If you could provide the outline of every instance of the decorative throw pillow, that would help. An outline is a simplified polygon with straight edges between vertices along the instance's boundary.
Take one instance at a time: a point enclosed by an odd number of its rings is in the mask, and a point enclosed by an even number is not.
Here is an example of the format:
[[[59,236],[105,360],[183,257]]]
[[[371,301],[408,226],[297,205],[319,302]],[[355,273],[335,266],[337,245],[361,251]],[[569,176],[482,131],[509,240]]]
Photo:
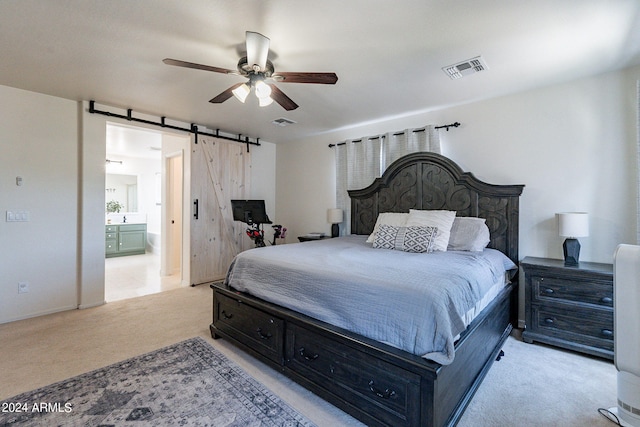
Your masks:
[[[456,217],[451,228],[449,242],[447,250],[466,251],[481,251],[490,243],[490,233],[484,218],[468,217]]]
[[[409,213],[409,217],[406,222],[405,226],[421,226],[436,227],[438,230],[438,235],[434,244],[434,250],[446,252],[450,236],[450,231],[457,213],[455,211],[441,210],[415,210],[411,209]]]
[[[406,227],[401,227],[381,224],[375,236],[373,244],[374,248],[399,250],[407,252],[421,253],[428,252],[433,252],[435,240],[439,230],[435,227],[424,227],[420,226]]]
[[[375,235],[379,228],[381,224],[385,224],[395,226],[404,226],[410,214],[404,213],[385,212],[379,214],[375,225],[373,231],[366,241],[369,243],[373,243],[374,241]]]

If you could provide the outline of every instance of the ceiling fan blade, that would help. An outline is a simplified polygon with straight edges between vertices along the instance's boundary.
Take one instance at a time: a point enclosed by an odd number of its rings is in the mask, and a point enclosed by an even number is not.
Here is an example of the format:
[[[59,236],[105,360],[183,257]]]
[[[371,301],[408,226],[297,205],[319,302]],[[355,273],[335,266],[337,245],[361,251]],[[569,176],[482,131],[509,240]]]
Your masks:
[[[271,85],[271,98],[284,108],[284,109],[288,111],[295,110],[299,106],[285,94],[279,88],[274,85]]]
[[[272,76],[276,81],[284,83],[303,83],[326,84],[334,84],[337,82],[338,78],[336,74],[331,72],[278,72]]]
[[[246,34],[247,62],[249,66],[258,65],[261,71],[265,70],[268,57],[270,43],[270,39],[259,33],[255,32],[247,31]]]
[[[224,102],[234,95],[233,94],[232,91],[243,84],[243,82],[234,85],[224,91],[215,97],[210,100],[209,102],[214,103],[220,103]]]
[[[232,70],[216,67],[210,66],[189,62],[174,59],[166,58],[163,61],[164,64],[189,68],[215,72],[219,73],[228,74],[238,74],[238,72]]]

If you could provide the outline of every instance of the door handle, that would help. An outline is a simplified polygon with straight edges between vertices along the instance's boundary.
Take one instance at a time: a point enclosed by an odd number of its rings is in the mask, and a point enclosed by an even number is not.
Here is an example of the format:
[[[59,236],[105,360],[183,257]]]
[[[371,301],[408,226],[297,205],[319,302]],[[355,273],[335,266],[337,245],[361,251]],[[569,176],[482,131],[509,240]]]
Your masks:
[[[198,199],[195,199],[194,204],[194,217],[197,221],[198,217],[199,213],[198,214],[199,207],[199,203]]]

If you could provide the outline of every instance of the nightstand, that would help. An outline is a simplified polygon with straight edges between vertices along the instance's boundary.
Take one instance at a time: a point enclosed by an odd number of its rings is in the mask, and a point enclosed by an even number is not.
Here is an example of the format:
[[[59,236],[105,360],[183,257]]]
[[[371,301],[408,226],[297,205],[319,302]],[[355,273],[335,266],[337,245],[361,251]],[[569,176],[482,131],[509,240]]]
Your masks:
[[[525,285],[525,316],[526,328],[523,334],[523,340],[528,343],[536,341],[613,360],[614,349],[613,332],[614,321],[613,308],[613,266],[608,264],[581,262],[576,266],[565,266],[563,260],[527,257],[520,263],[524,273]]]
[[[298,238],[299,242],[303,242],[319,240],[329,239],[332,237],[330,236],[325,236],[327,235],[319,236],[312,236],[306,235],[304,236],[298,236]]]

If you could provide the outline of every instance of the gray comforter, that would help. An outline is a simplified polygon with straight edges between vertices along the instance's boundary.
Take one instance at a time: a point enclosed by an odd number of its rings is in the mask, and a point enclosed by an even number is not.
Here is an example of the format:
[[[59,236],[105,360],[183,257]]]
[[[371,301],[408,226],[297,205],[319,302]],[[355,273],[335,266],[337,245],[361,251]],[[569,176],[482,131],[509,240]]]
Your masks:
[[[236,289],[359,334],[443,364],[450,364],[454,357],[454,338],[466,329],[464,314],[477,303],[490,288],[504,278],[505,271],[516,266],[499,251],[486,249],[482,252],[461,252],[408,253],[394,250],[375,249],[365,241],[366,236],[354,236],[252,249],[239,254],[234,260],[227,275],[227,284]]]

